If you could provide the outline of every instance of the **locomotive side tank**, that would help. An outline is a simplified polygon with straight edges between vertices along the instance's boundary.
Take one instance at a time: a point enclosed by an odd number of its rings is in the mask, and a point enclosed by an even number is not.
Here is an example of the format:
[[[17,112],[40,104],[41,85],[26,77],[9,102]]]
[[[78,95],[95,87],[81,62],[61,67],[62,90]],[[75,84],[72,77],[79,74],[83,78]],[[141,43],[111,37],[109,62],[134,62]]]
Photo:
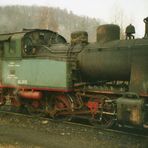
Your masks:
[[[63,47],[66,51],[68,47],[65,45],[66,41],[63,37],[51,31],[47,30],[34,29],[36,30],[28,30],[21,32],[12,34],[2,35],[0,36],[7,36],[4,47],[4,57],[2,63],[3,63],[2,70],[2,75],[3,79],[2,82],[3,86],[8,87],[22,87],[38,89],[62,91],[68,91],[72,87],[72,83],[70,75],[66,72],[70,70],[70,61],[69,63],[65,56],[64,58],[61,53],[63,51]],[[50,48],[45,47],[48,45]],[[60,50],[56,50],[56,48],[59,49]]]
[[[102,31],[106,34],[104,35],[100,35],[101,33],[99,32],[99,36],[103,38],[101,39],[97,39],[98,42],[86,45],[83,49],[83,50],[78,56],[79,65],[82,76],[83,79],[88,82],[91,81],[91,82],[102,81],[128,81],[130,82],[130,86],[129,90],[131,91],[135,91],[138,93],[147,93],[148,91],[148,78],[146,75],[148,72],[147,68],[148,66],[147,58],[148,54],[148,41],[146,38],[142,39],[126,40],[118,40],[118,35],[119,31],[117,26],[110,26],[108,25],[104,27],[104,24],[102,27],[103,29],[98,29]],[[115,31],[115,37],[111,37],[114,35],[111,31],[110,27],[114,27],[113,31]],[[103,31],[106,30],[108,31]]]
[[[79,64],[82,74],[84,78],[90,81],[103,80],[129,80],[130,74],[131,55],[131,51],[127,48],[123,50],[124,47],[127,46],[126,43],[122,43],[119,41],[119,37],[120,31],[119,26],[115,25],[103,25],[97,28],[97,41],[96,43],[88,44],[83,51],[79,54],[78,58],[79,60]]]
[[[85,79],[86,80],[90,81],[103,80],[109,80],[107,81],[114,80],[129,80],[130,76],[131,57],[131,53],[129,49],[127,49],[123,50],[118,47],[110,47],[110,45],[101,46],[97,43],[93,43],[95,44],[88,45],[85,50],[81,53],[78,55],[79,64],[82,74]],[[114,42],[113,44],[118,44],[118,42]]]

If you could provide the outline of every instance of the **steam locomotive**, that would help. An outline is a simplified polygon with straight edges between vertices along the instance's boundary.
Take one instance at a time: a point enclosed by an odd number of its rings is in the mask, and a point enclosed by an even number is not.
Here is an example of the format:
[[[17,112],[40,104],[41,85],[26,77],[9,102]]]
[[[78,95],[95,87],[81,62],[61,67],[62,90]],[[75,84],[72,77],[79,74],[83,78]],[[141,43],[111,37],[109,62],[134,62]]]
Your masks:
[[[48,115],[53,118],[58,117],[69,117],[74,116],[85,117],[94,123],[108,127],[112,126],[115,122],[121,125],[130,125],[130,126],[146,128],[148,127],[148,47],[148,18],[145,18],[145,36],[141,39],[134,39],[135,28],[130,24],[126,29],[126,40],[120,40],[120,29],[118,25],[109,24],[99,26],[97,29],[97,40],[93,43],[88,43],[88,34],[84,31],[79,31],[71,33],[71,43],[67,43],[66,39],[57,33],[50,30],[38,29],[25,29],[21,32],[18,32],[0,35],[0,106],[7,105],[13,106],[21,108],[26,108],[29,113],[37,115],[44,114]]]

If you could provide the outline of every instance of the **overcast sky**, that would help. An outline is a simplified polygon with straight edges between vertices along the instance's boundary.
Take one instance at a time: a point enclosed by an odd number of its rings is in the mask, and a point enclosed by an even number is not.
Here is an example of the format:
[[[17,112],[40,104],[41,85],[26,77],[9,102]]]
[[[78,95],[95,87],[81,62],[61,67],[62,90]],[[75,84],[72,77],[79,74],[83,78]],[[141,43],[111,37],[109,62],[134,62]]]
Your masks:
[[[85,16],[93,17],[98,18],[104,20],[104,22],[108,23],[112,23],[114,16],[118,15],[120,13],[123,17],[123,19],[122,20],[124,25],[127,24],[131,23],[136,27],[136,31],[138,35],[142,36],[144,33],[144,27],[143,18],[147,17],[148,15],[148,0],[0,0],[0,4],[1,6],[8,5],[36,5],[43,6],[58,7],[63,9],[67,8],[66,9],[78,15]]]

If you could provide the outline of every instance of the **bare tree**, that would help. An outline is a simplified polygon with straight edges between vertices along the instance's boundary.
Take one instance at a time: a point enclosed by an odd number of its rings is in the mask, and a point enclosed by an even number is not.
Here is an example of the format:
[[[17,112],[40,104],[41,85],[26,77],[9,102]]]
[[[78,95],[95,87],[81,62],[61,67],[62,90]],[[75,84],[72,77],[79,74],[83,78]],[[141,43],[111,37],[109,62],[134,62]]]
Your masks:
[[[56,31],[58,31],[58,26],[57,22],[56,22],[53,14],[51,10],[47,7],[44,7],[40,8],[39,14],[38,18],[39,16],[39,28],[46,29],[50,29]]]
[[[0,7],[0,19],[1,17],[0,26],[0,33],[9,32],[14,32],[22,30],[22,28],[28,28],[32,29],[36,28],[49,29],[58,32],[68,39],[69,41],[71,32],[76,31],[83,30],[88,32],[89,37],[89,41],[94,41],[96,37],[96,29],[98,25],[99,27],[100,21],[98,20],[87,17],[78,16],[73,13],[74,12],[69,12],[66,9],[62,10],[58,8],[43,7],[31,6],[32,7],[26,6],[8,6],[4,7]]]
[[[119,3],[116,2],[113,8],[113,11],[111,12],[113,12],[111,17],[109,18],[111,18],[111,22],[114,24],[116,24],[120,26],[120,37],[121,39],[125,39],[125,30],[126,26],[130,24],[131,22],[129,24],[129,19],[128,18],[125,14],[123,9],[122,8]]]

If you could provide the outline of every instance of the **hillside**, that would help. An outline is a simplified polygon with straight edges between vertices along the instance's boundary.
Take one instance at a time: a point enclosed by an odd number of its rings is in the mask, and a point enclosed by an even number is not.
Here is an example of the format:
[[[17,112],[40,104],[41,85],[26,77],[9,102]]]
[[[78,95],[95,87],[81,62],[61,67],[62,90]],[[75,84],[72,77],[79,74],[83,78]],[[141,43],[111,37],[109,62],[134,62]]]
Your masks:
[[[89,35],[89,41],[95,41],[96,37],[96,29],[98,25],[99,27],[100,21],[93,18],[91,18],[84,16],[78,16],[72,13],[73,12],[68,12],[66,9],[62,10],[58,8],[47,7],[43,7],[31,6],[32,7],[26,6],[7,6],[5,7],[0,7],[0,19],[1,17],[0,26],[0,33],[5,33],[17,31],[21,31],[23,27],[24,28],[35,28],[50,29],[60,33],[61,34],[68,40],[70,39],[70,33],[74,31],[83,30],[87,31]]]

